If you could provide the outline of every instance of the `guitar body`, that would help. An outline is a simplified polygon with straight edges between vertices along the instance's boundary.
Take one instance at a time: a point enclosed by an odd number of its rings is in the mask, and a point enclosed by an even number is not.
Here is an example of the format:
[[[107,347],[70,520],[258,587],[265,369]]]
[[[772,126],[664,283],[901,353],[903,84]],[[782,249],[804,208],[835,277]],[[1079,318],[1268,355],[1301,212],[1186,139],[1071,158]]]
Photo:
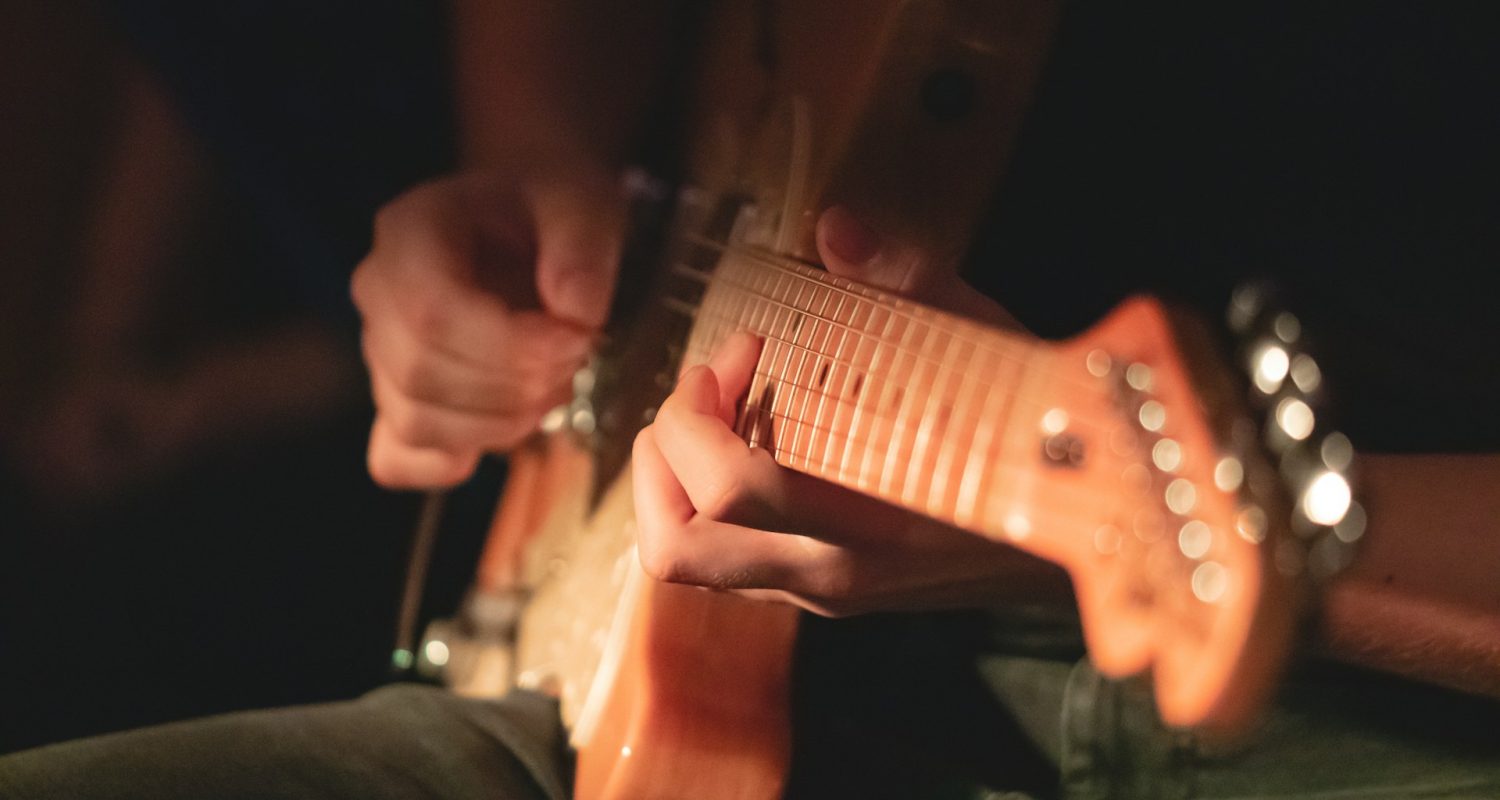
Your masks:
[[[673,384],[678,362],[699,363],[733,330],[748,329],[766,341],[740,426],[749,443],[770,449],[778,463],[1055,561],[1075,578],[1090,648],[1102,670],[1121,675],[1154,666],[1163,715],[1172,724],[1239,725],[1265,693],[1291,630],[1285,575],[1265,567],[1286,510],[1230,427],[1240,400],[1218,380],[1211,359],[1173,343],[1184,340],[1160,305],[1138,300],[1077,340],[1054,345],[1001,331],[834,277],[817,268],[811,228],[822,210],[837,204],[946,266],[956,265],[1003,166],[1057,14],[1053,2],[966,0],[863,3],[812,0],[797,3],[723,2],[706,26],[684,188],[663,254],[655,298],[632,324],[632,335],[585,380],[616,387],[581,400],[552,427],[585,420],[592,446],[565,432],[513,456],[512,473],[468,607],[470,642],[453,646],[447,674],[459,692],[494,696],[513,684],[557,695],[578,754],[576,797],[773,799],[782,793],[791,750],[789,697],[797,611],[728,594],[656,582],[642,572],[636,552],[630,471],[620,456]],[[1230,461],[1239,473],[1231,487],[1219,475]]]

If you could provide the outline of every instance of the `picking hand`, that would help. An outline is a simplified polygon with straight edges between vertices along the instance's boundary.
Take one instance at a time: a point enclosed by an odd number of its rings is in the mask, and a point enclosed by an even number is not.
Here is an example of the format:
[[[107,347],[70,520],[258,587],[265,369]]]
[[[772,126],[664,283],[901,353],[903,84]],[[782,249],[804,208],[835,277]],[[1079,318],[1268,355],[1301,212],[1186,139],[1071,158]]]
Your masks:
[[[363,345],[377,411],[368,449],[368,468],[377,482],[395,488],[446,487],[467,479],[483,452],[504,451],[529,435],[547,410],[567,398],[570,378],[584,360],[605,319],[614,284],[623,225],[623,202],[615,182],[605,177],[532,184],[486,175],[469,175],[440,180],[414,188],[381,209],[376,217],[373,248],[354,273],[351,293],[364,321]]]

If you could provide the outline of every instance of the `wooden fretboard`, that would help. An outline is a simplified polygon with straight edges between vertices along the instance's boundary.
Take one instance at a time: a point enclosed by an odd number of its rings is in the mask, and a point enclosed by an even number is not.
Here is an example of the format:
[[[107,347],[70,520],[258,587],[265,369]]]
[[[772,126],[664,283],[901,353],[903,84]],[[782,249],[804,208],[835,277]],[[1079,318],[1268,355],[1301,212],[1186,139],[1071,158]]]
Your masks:
[[[701,363],[730,333],[746,329],[765,341],[738,425],[747,442],[771,451],[777,463],[968,529],[999,533],[1018,541],[1028,537],[1034,524],[1054,525],[1084,520],[1052,505],[1044,509],[1032,502],[1041,435],[1054,389],[1051,348],[1024,334],[996,329],[849,281],[797,261],[747,249],[729,249],[720,261],[697,308],[685,363]]]

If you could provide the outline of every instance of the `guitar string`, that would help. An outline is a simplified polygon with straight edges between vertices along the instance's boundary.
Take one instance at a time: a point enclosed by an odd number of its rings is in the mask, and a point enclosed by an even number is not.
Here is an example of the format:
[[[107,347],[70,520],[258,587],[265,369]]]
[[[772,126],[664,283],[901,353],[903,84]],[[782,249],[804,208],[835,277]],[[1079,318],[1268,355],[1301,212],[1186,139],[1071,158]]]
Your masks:
[[[816,287],[826,288],[868,303],[874,308],[905,319],[911,324],[927,326],[980,347],[985,340],[964,332],[961,328],[977,329],[980,334],[1002,339],[1008,347],[1032,349],[1047,347],[1047,343],[1038,339],[1027,340],[961,317],[907,301],[895,300],[902,305],[914,306],[933,316],[929,320],[901,311],[888,301],[891,296],[872,297],[841,290],[833,284],[795,272],[782,272]],[[750,293],[758,299],[778,305],[795,313],[804,313],[831,326],[858,333],[857,327],[837,319],[822,316],[780,300],[759,294],[759,290],[718,273],[708,275],[685,264],[679,264],[683,271],[675,273],[704,282],[706,286],[723,285],[740,293]],[[702,301],[696,304],[677,298],[664,298],[663,302],[670,308],[689,317],[696,317]],[[1078,388],[1094,387],[1093,382],[1076,378],[1061,372],[1056,378]],[[1004,358],[1022,360],[1028,357],[993,347],[982,347]],[[767,261],[768,266],[779,268]]]
[[[745,405],[745,420],[755,421],[754,414],[760,413],[783,422],[776,432],[775,454],[795,465],[798,461],[805,466],[815,465],[821,471],[837,471],[840,476],[853,476],[856,480],[869,472],[867,465],[871,457],[878,454],[879,448],[872,446],[880,441],[870,430],[861,438],[851,425],[847,434],[835,429],[833,425],[840,412],[809,417],[805,412],[793,412],[790,407],[801,396],[814,395],[833,400],[837,405],[856,410],[869,405],[801,382],[784,374],[790,358],[782,360],[781,383],[794,389],[781,411],[775,399],[769,407],[753,401]],[[932,460],[932,469],[937,470],[963,462],[965,466],[959,474],[967,476],[970,466],[985,454],[973,445],[959,454],[953,443],[968,429],[966,423],[972,420],[975,433],[974,442],[993,440],[993,430],[978,436],[980,429],[995,427],[996,419],[988,415],[970,418],[950,427],[943,435],[928,437],[940,442],[934,461],[916,445],[921,441],[920,429],[910,442],[897,424],[905,418],[871,410],[870,414],[891,428],[886,444],[885,463],[892,463],[903,448],[910,448],[909,462],[915,469]],[[1008,402],[1008,415],[1023,407],[1040,410],[1051,405],[1022,395],[996,392],[994,396],[1003,397],[1002,402]],[[991,474],[997,478],[1029,469],[1018,465],[1001,463],[991,467]],[[848,454],[861,450],[866,456],[859,473],[847,468]],[[842,457],[838,466],[826,453],[841,440],[844,444]],[[930,496],[948,496],[946,487],[940,489],[935,479],[929,486]],[[815,456],[816,434],[823,434],[822,457]],[[772,367],[755,370],[760,379],[772,379]],[[797,347],[789,342],[779,340],[778,345],[787,348]],[[902,487],[916,485],[908,475]],[[807,447],[798,447],[805,440]]]
[[[815,347],[768,332],[756,331],[758,335],[787,347],[801,351],[830,365],[846,367],[846,374],[860,372],[870,377],[873,381],[888,384],[900,381],[893,377],[893,373],[882,373],[849,359],[842,358]],[[933,379],[936,380],[939,372],[956,372],[958,368],[939,359],[922,357],[908,348],[868,337],[880,345],[890,346],[898,351],[894,359],[904,355],[911,356],[912,366],[905,376],[911,379],[918,374],[918,362],[934,366]],[[1096,431],[1116,427],[1125,421],[1115,419],[1101,420],[1095,415],[1079,411],[1070,411],[1068,417]],[[718,322],[736,320],[736,316],[704,308],[699,316]],[[826,388],[820,388],[788,378],[786,382],[796,388],[806,391],[827,392]],[[711,350],[711,345],[696,345],[690,339],[690,348],[698,351],[701,358],[704,350]],[[1029,402],[1041,407],[1051,408],[1057,404],[1030,399]],[[843,332],[856,337],[864,336],[855,329],[846,327]],[[1029,362],[1025,360],[1009,359],[1013,365],[1025,366]],[[849,340],[847,334],[841,342]],[[870,413],[887,413],[876,410]]]
[[[768,365],[756,367],[756,376],[762,380],[779,379],[782,385],[790,387],[794,391],[776,397],[768,407],[752,399],[746,406],[746,419],[754,411],[764,411],[788,423],[798,426],[794,434],[789,425],[780,427],[774,446],[776,451],[807,464],[817,463],[820,469],[833,469],[833,458],[828,456],[828,448],[841,440],[845,443],[839,469],[842,474],[857,474],[841,465],[847,462],[849,454],[857,447],[869,456],[875,449],[870,446],[876,441],[870,434],[859,436],[852,421],[846,433],[832,427],[842,410],[810,416],[804,412],[794,412],[791,407],[800,398],[805,409],[807,396],[816,395],[854,413],[871,406],[869,402],[860,403],[858,396],[848,397],[839,392],[807,384],[785,373],[792,359],[776,354]],[[971,423],[976,432],[987,424],[993,425],[997,419],[988,416],[973,416],[955,415],[958,425],[950,425],[943,435],[929,436],[928,441],[937,440],[941,449],[937,451],[934,466],[957,462],[954,458],[954,437],[964,434]],[[887,448],[909,446],[913,447],[910,457],[914,465],[930,460],[915,444],[922,439],[920,429],[910,444],[897,425],[911,415],[883,413],[872,407],[868,414],[891,428],[890,435],[886,442]],[[1009,403],[1009,414],[1021,406],[1039,410],[1051,406],[1030,397],[997,392],[995,396],[1003,396]],[[823,455],[817,458],[812,450],[817,446],[811,436],[813,432],[824,434]],[[784,340],[777,340],[776,345],[782,348],[807,350]],[[804,434],[808,435],[808,447],[802,449],[797,446]],[[972,447],[962,455],[971,463],[975,452]],[[992,432],[975,437],[974,441],[988,440],[994,436]],[[966,375],[962,383],[978,385],[982,383]],[[955,374],[967,372],[959,369]],[[788,447],[787,438],[792,440]]]
[[[858,371],[858,364],[841,356],[851,337],[859,337],[866,340],[874,340],[876,347],[887,346],[897,350],[898,354],[903,351],[915,359],[924,356],[927,339],[932,339],[932,330],[939,327],[909,314],[900,314],[910,322],[923,323],[927,329],[922,353],[914,355],[903,346],[906,336],[916,325],[907,324],[900,342],[892,342],[883,334],[873,334],[837,320],[839,312],[837,308],[833,317],[823,316],[833,293],[824,296],[821,310],[816,312],[795,302],[789,303],[779,298],[765,295],[765,289],[729,281],[731,287],[742,290],[731,295],[738,313],[712,312],[703,315],[719,326],[720,331],[706,336],[694,336],[695,339],[706,338],[712,343],[716,340],[722,340],[722,330],[730,322],[740,323],[744,321],[744,307],[757,302],[761,305],[752,310],[753,317],[748,321],[752,327],[760,329],[765,335],[783,347],[799,350],[804,361],[809,356],[835,362],[847,367],[844,378],[846,385],[851,372]],[[811,347],[802,345],[793,339],[785,338],[785,334],[772,334],[770,327],[777,318],[773,315],[771,321],[763,321],[769,312],[775,307],[792,312],[782,320],[781,330],[785,331],[798,314],[808,315],[832,328],[842,329],[843,335],[836,353],[832,356],[814,351]],[[803,427],[821,428],[815,422],[810,424],[805,417],[806,397],[808,393],[819,394],[821,404],[834,395],[830,392],[803,385],[787,377],[786,372],[792,360],[788,357],[781,362],[781,368],[777,377],[779,383],[803,390],[804,400],[804,413],[795,417],[786,412],[776,412],[773,407],[764,410],[757,404],[747,404],[747,410],[765,411],[774,419],[780,417],[783,421]],[[1054,524],[1059,521],[1070,527],[1083,527],[1097,520],[1076,519],[1064,514],[1060,515],[1045,508],[1033,508],[1027,515],[1028,519],[1046,525]],[[971,340],[976,352],[984,349],[999,362],[1020,362],[1023,368],[1028,359],[1014,357],[1004,352],[982,347],[979,342]],[[992,468],[992,480],[1019,473],[1029,472],[1028,468],[1000,463]],[[977,508],[971,508],[965,513],[958,502],[962,497],[962,490],[950,511],[946,512],[956,520],[966,515],[970,520],[980,517]],[[822,281],[810,280],[793,272],[792,277],[802,279],[797,281],[798,298],[808,286],[838,289]],[[1068,493],[1096,502],[1102,498],[1101,494],[1089,492],[1081,487],[1064,487],[1075,490]],[[1038,408],[1050,405],[1032,399],[1011,395],[1012,406],[1023,404]],[[851,292],[841,291],[841,305],[851,297],[857,302],[861,300],[869,301],[878,306],[878,298],[861,297]],[[777,457],[786,461],[787,465],[791,466],[791,459],[800,454],[785,450],[778,446]],[[824,474],[832,474],[836,471],[826,459],[817,466]],[[956,369],[936,359],[927,359],[939,371]],[[687,314],[694,317],[700,316],[700,309],[683,302]],[[929,492],[929,501],[924,507],[930,509],[939,508],[943,503],[931,501],[932,497],[937,496],[935,492]],[[898,314],[887,305],[886,330]],[[841,466],[837,470],[838,480],[849,480],[850,473]],[[940,331],[954,338],[969,338],[949,329]],[[769,372],[757,370],[757,378],[771,379]],[[802,455],[804,466],[815,463],[809,455]],[[1112,510],[1105,515],[1106,519],[1118,516],[1117,510]],[[891,377],[875,374],[876,380],[889,381]],[[986,498],[988,508],[993,506],[995,501],[993,496]],[[822,431],[831,438],[832,430],[822,427]],[[977,506],[979,499],[976,495],[971,504]],[[1097,390],[1095,385],[1085,382],[1085,386]],[[1084,421],[1088,426],[1098,428],[1097,424]],[[851,479],[858,483],[861,476],[855,475]],[[782,426],[782,435],[777,439],[783,439],[786,426]],[[914,360],[912,367],[915,372],[918,363]],[[819,420],[823,417],[821,410],[815,420]],[[856,409],[862,408],[861,404],[853,403]],[[918,506],[918,502],[910,501],[911,506]],[[867,441],[860,444],[863,448],[868,445]],[[981,517],[979,522],[991,522]],[[946,497],[948,492],[944,491],[941,496]],[[862,485],[861,490],[870,491]],[[799,375],[803,372],[799,364]],[[1115,504],[1104,504],[1107,508]],[[850,402],[840,399],[839,403]],[[1119,423],[1111,422],[1110,427]],[[850,442],[846,442],[846,452]],[[1143,541],[1143,545],[1152,544]],[[828,452],[825,444],[824,453]],[[1077,384],[1081,382],[1068,381]]]
[[[989,512],[1001,504],[1015,487],[1002,488],[992,484],[991,491],[977,499],[984,509],[983,514],[978,507],[963,509],[959,504],[905,499],[901,492],[877,489],[859,475],[853,475],[829,466],[798,466],[789,459],[787,452],[776,452],[771,455],[782,465],[813,477],[834,482],[910,509],[924,511],[930,516],[955,520],[965,517],[985,528],[1001,525],[1003,518]],[[1022,498],[1017,497],[1005,505],[1025,504],[1029,510],[1024,514],[1031,523],[1064,521],[1078,528],[1112,523],[1119,516],[1110,500],[1115,492],[1091,490],[1083,485],[1053,484],[1047,493],[1051,502],[1046,505],[1039,504],[1034,496]],[[1010,478],[1033,470],[1025,467],[995,463],[989,476],[991,481]],[[1077,509],[1078,513],[1056,510],[1057,501],[1073,498],[1084,502],[1066,502],[1068,508]],[[778,412],[767,412],[768,416],[786,418]],[[1088,511],[1089,505],[1098,506],[1096,514]]]
[[[722,255],[732,252],[757,262],[762,266],[861,300],[865,300],[915,322],[930,324],[938,322],[953,326],[947,330],[954,335],[967,338],[978,347],[984,340],[960,332],[963,327],[978,328],[981,333],[1013,341],[1006,343],[1022,346],[1030,346],[1026,339],[1035,339],[1024,334],[1012,334],[904,297],[839,276],[820,268],[784,257],[779,258],[751,247],[734,247],[715,242],[700,235],[688,234],[685,238],[692,242],[716,251]],[[682,262],[678,262],[677,267],[691,273],[693,277],[713,283],[718,273],[708,275]],[[931,319],[920,319],[919,314],[930,315]]]
[[[879,455],[874,422],[861,437],[852,424],[845,430],[834,427],[841,414],[852,413],[870,404],[811,386],[790,377],[782,377],[782,384],[792,390],[779,396],[768,406],[754,399],[747,403],[737,431],[743,439],[760,441],[747,432],[758,431],[761,420],[753,415],[764,410],[786,424],[777,426],[771,447],[805,465],[817,464],[820,469],[839,469],[841,474],[867,474],[870,460]],[[940,434],[923,439],[920,424],[916,433],[909,435],[909,414],[890,415],[873,409],[869,414],[882,424],[879,432],[889,434],[885,441],[885,464],[896,464],[891,451],[908,451],[909,468],[916,471],[932,461],[932,467],[947,475],[951,466],[963,461],[962,477],[982,456],[973,443],[992,441],[995,427],[1014,431],[1007,420],[1023,409],[1039,412],[1050,405],[1031,398],[1012,394],[1006,396],[1006,424],[1000,424],[999,415],[958,417]],[[805,410],[811,397],[817,396],[823,409],[831,400],[838,410],[811,416]],[[757,382],[772,380],[774,365],[756,370]],[[859,473],[846,466],[851,455],[863,454]],[[971,445],[960,453],[956,441],[966,434],[972,434]],[[936,480],[929,486],[932,494],[948,494]],[[881,487],[887,491],[894,478],[882,474]],[[909,472],[901,486],[919,486]],[[1107,434],[1100,433],[1095,445],[1104,446]],[[792,408],[800,399],[803,412]],[[1137,454],[1136,461],[1143,459],[1145,454]],[[938,448],[929,454],[934,442]],[[781,361],[784,369],[789,359]]]
[[[961,328],[971,326],[986,334],[1012,339],[1003,332],[975,322],[873,290],[874,294],[864,294],[840,287],[830,281],[842,279],[830,274],[827,280],[786,269],[766,260],[762,265],[809,285],[828,290],[832,293],[867,303],[873,308],[906,320],[910,323],[936,328],[948,334],[980,346],[983,340],[963,332]],[[674,267],[674,274],[702,282],[705,286],[724,285],[742,292],[759,293],[758,289],[727,277],[722,268],[711,274],[700,271],[682,261]],[[1041,343],[1026,342],[1020,335],[1004,344],[1017,348],[1029,348]],[[834,318],[815,316],[819,320],[841,328],[853,328],[852,324]],[[758,295],[763,299],[802,313],[813,314],[776,298]],[[903,310],[902,306],[913,306],[932,316],[927,318]],[[680,309],[692,309],[698,306],[674,297]],[[1006,357],[1019,357],[1014,354],[996,350]]]
[[[949,368],[939,359],[927,356],[924,350],[916,353],[903,344],[905,337],[896,342],[862,331],[858,328],[775,299],[755,294],[754,290],[738,284],[728,284],[740,291],[737,295],[753,294],[749,301],[779,306],[796,314],[803,314],[842,333],[856,336],[880,346],[888,346],[919,361],[935,365],[941,368]],[[780,338],[764,330],[754,319],[746,321],[737,316],[706,309],[702,306],[691,306],[678,301],[667,305],[673,310],[695,318],[705,317],[719,321],[734,321],[743,329],[748,329],[765,338]],[[1105,390],[1098,383],[1070,378],[1067,374],[1054,371],[1051,376],[1056,383],[1074,388],[1099,392]],[[1026,364],[1032,356],[1018,357],[987,350],[1001,360]],[[831,363],[858,368],[857,364],[823,352],[821,356]],[[932,328],[942,334],[960,340],[949,331]],[[1032,353],[1040,353],[1046,345],[1040,343]],[[800,347],[809,347],[788,339],[782,340]],[[756,309],[757,318],[764,315],[764,309]],[[714,334],[715,345],[724,337]],[[825,343],[832,335],[831,331],[824,336]],[[808,339],[817,337],[816,331]],[[907,331],[918,326],[907,326]],[[698,336],[695,330],[692,339]]]
[[[833,430],[831,424],[842,411],[808,417],[804,410],[798,413],[791,408],[800,394],[804,396],[810,393],[819,397],[825,408],[826,399],[831,399],[839,406],[857,411],[870,405],[834,392],[811,386],[784,374],[790,363],[790,357],[782,357],[778,353],[767,368],[757,368],[756,374],[757,380],[771,380],[775,363],[780,362],[780,382],[793,389],[792,396],[783,403],[783,410],[778,410],[774,400],[768,408],[758,402],[747,403],[747,413],[741,420],[741,438],[753,438],[745,433],[745,426],[752,426],[758,421],[749,415],[754,410],[771,411],[778,419],[800,426],[794,433],[787,425],[779,426],[773,447],[788,458],[806,465],[816,464],[820,471],[835,468],[842,474],[866,474],[868,469],[863,466],[874,456],[870,433],[861,438],[851,424],[845,435]],[[910,470],[900,486],[920,486],[910,475],[929,461],[943,474],[947,474],[951,465],[956,464],[956,440],[972,427],[975,441],[990,441],[993,437],[992,426],[998,422],[998,417],[970,417],[956,416],[957,425],[948,425],[943,434],[923,438],[919,430],[908,444],[904,430],[908,414],[895,417],[871,409],[870,414],[892,428],[887,442],[888,446],[910,446],[909,460]],[[1050,405],[1020,396],[1011,396],[1007,411],[1009,417],[1022,407],[1039,410]],[[843,465],[856,450],[864,450],[865,458],[861,466],[861,473],[853,473]],[[936,478],[936,473],[929,490],[930,497],[949,494],[945,485]],[[838,467],[834,467],[835,458],[828,454],[841,440],[844,445]],[[962,462],[974,464],[978,454],[972,445],[963,454]],[[777,341],[777,347],[806,349],[785,341]],[[820,432],[823,436],[821,451],[813,437]],[[936,445],[936,461],[929,457],[928,449]],[[882,476],[882,486],[887,489],[892,480]],[[806,447],[798,447],[805,434]],[[829,419],[829,425],[822,425],[822,419]],[[976,377],[970,383],[982,383]],[[958,375],[971,371],[956,371]],[[847,373],[843,380],[847,387]],[[959,473],[966,473],[968,466]],[[792,438],[789,445],[786,437]]]
[[[753,327],[758,328],[770,338],[778,340],[781,346],[808,351],[802,354],[804,360],[811,349],[794,340],[785,338],[786,334],[772,332],[772,326],[776,321],[778,315],[771,315],[770,321],[764,321],[774,306],[792,312],[781,318],[781,331],[785,331],[798,313],[810,315],[830,326],[842,329],[843,335],[835,353],[830,360],[841,363],[855,371],[867,372],[875,376],[877,380],[890,380],[889,375],[883,375],[874,370],[859,370],[857,365],[851,360],[842,357],[842,353],[856,336],[861,340],[874,340],[877,348],[884,345],[900,350],[905,342],[892,343],[884,334],[872,334],[869,329],[861,330],[837,320],[841,313],[837,307],[832,318],[822,316],[823,310],[815,313],[810,309],[795,302],[788,303],[776,294],[790,294],[794,287],[799,299],[808,286],[827,286],[821,282],[802,279],[793,281],[784,286],[780,280],[770,290],[772,294],[766,294],[767,289],[760,286],[749,286],[733,281],[729,282],[735,287],[744,291],[732,293],[731,298],[738,310],[751,303],[760,303],[753,310],[753,315],[749,321]],[[790,358],[781,359],[781,379],[783,384],[789,384],[806,392],[815,392],[820,398],[820,411],[814,420],[821,420],[824,415],[821,410],[829,398],[837,396],[825,390],[819,390],[785,378],[785,371],[790,368]],[[823,456],[817,460],[819,471],[833,472],[834,468],[829,457],[829,449],[836,443],[831,430],[813,423],[811,427],[827,434],[822,448]],[[938,367],[933,377],[934,383],[942,377],[945,389],[959,373],[966,373],[968,370],[959,370],[956,366],[939,359],[928,359]],[[929,496],[928,507],[940,506],[941,501],[934,501],[930,498],[946,497],[948,493],[946,486],[935,480],[929,483]],[[732,319],[737,322],[743,320],[743,312],[737,314],[720,312],[715,313],[711,312],[702,315],[714,319],[720,330],[725,327],[724,323]],[[970,341],[974,349],[968,353],[970,361],[981,352],[988,350],[991,357],[1001,361],[1018,359],[1007,358],[1006,354],[980,347],[978,343]],[[814,460],[811,452],[805,454],[785,451],[784,445],[777,444],[778,449],[788,461],[795,457],[800,458],[804,464],[813,464]],[[785,412],[774,412],[774,406],[769,410],[774,416],[801,426],[809,424],[804,415],[794,416]],[[846,439],[840,466],[836,469],[841,477],[852,474],[842,463],[847,462],[853,440]],[[1018,402],[1011,403],[1013,408],[1022,404],[1032,407],[1042,407],[1048,405],[1029,398],[1017,398]],[[943,466],[942,455],[944,451],[949,452],[949,461],[952,461],[953,446],[945,443],[939,445],[938,464]],[[914,449],[911,469],[915,470],[923,461],[927,460],[925,451],[919,455]],[[840,307],[852,298],[856,303],[863,299],[849,292],[840,292]],[[924,338],[924,349],[916,355],[925,358],[925,346],[931,338],[931,330],[938,326],[924,325],[927,334]],[[976,389],[982,382],[975,380],[968,380],[966,375],[959,379],[958,387],[954,391],[961,391],[966,382],[973,383]],[[952,348],[955,338],[961,340],[965,338],[948,330],[943,332],[951,337],[947,347]],[[857,413],[869,405],[854,402],[853,405]],[[769,380],[774,377],[767,372],[762,372],[757,378]],[[765,273],[756,276],[758,284],[766,284]],[[902,498],[907,502],[916,505],[918,501],[911,496]],[[888,330],[895,315],[888,314],[886,324]],[[1003,472],[996,473],[997,477],[1014,470],[1023,468],[1011,467]],[[832,293],[825,293],[823,306],[824,310]],[[695,339],[707,338],[711,340],[721,334],[717,332],[706,337],[695,337]],[[785,440],[785,425],[777,439],[781,441]],[[850,375],[850,370],[845,370],[844,381],[846,385]],[[903,487],[912,486],[911,480],[903,481]],[[976,432],[985,420],[981,420],[975,424]],[[955,515],[962,510],[955,502]],[[815,358],[821,355],[827,360],[826,354],[815,354]],[[861,447],[867,446],[869,442],[861,442]],[[842,403],[849,402],[840,398],[837,402]],[[1119,425],[1117,421],[1112,421],[1111,426]],[[905,315],[910,321],[915,319],[909,315]],[[916,326],[909,325],[907,332]],[[809,439],[809,447],[813,446],[813,442]],[[977,498],[971,494],[971,498],[977,502]],[[803,276],[791,275],[795,279]],[[757,403],[752,408],[760,408]],[[1090,423],[1088,427],[1097,427]],[[969,510],[970,516],[975,512]],[[918,322],[926,322],[922,320],[914,320]],[[872,414],[880,413],[872,410]],[[857,352],[860,345],[856,345]],[[971,456],[968,461],[974,460]]]
[[[883,440],[868,436],[863,438],[844,435],[830,424],[806,420],[786,411],[778,411],[773,407],[752,403],[745,406],[746,412],[754,412],[796,427],[797,432],[786,434],[792,438],[790,445],[780,444],[775,445],[773,455],[786,455],[799,458],[804,464],[817,464],[822,469],[835,469],[831,460],[813,460],[810,454],[800,452],[795,445],[803,434],[822,434],[826,440],[842,439],[863,450],[879,451],[873,446]],[[915,437],[909,442],[893,432],[892,437],[885,439],[887,459],[898,459],[904,446],[915,447]],[[1031,467],[992,460],[993,468],[1006,470],[1031,471]],[[949,459],[953,463],[968,460],[975,452],[982,456],[986,451],[972,449],[964,452],[962,459]],[[852,474],[845,471],[840,474]]]

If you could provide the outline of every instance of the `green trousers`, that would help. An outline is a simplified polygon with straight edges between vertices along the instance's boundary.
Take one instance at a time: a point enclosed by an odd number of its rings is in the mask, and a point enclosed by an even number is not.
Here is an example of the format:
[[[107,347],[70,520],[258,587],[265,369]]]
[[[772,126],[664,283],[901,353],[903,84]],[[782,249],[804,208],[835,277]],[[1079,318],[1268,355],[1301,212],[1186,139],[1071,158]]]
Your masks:
[[[901,615],[832,622],[810,619],[804,632],[796,699],[798,732],[788,795],[794,798],[1172,798],[1342,800],[1401,798],[1500,798],[1500,707],[1488,701],[1337,667],[1312,665],[1297,668],[1255,734],[1233,749],[1207,746],[1190,733],[1160,726],[1143,683],[1106,681],[1073,654],[1077,640],[1040,626],[994,638],[970,616]],[[501,701],[469,700],[429,687],[402,685],[379,690],[355,701],[226,715],[74,741],[0,757],[0,797],[5,800],[115,798],[260,798],[378,800],[385,798],[565,798],[572,765],[552,700],[520,691]]]

